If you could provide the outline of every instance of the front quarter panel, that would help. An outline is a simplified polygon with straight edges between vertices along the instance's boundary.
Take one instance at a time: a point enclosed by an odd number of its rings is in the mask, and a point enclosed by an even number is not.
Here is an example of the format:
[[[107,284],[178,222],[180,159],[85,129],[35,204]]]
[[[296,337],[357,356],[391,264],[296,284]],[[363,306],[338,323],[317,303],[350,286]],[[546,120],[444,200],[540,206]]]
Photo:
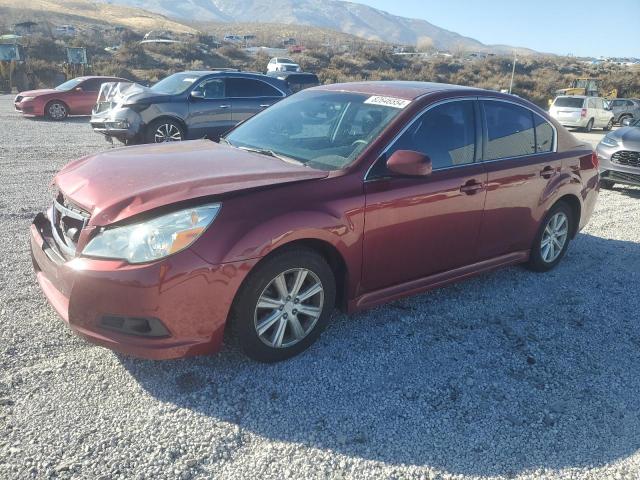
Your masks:
[[[349,278],[347,287],[349,296],[358,290],[362,258],[362,237],[364,225],[364,199],[361,180],[356,175],[342,175],[319,180],[312,180],[254,191],[222,199],[222,210],[212,226],[207,231],[191,248],[206,261],[213,265],[263,257],[279,248],[296,241],[309,240],[321,241],[334,247],[341,256],[348,270]]]

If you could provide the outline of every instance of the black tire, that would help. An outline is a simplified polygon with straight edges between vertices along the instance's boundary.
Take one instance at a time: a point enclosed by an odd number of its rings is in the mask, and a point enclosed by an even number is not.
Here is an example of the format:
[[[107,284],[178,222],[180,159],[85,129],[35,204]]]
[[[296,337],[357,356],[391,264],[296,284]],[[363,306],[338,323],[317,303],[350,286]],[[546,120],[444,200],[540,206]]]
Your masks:
[[[185,131],[182,125],[178,121],[167,118],[160,118],[150,123],[145,130],[145,143],[163,143],[169,141],[181,141],[185,139]],[[172,138],[172,140],[168,140],[168,138]]]
[[[69,114],[69,108],[65,103],[60,101],[55,100],[48,103],[45,107],[45,115],[47,119],[54,121],[61,121],[67,118]]]
[[[613,128],[614,122],[613,118],[611,119],[610,119],[606,126],[603,129],[603,131],[609,131]]]
[[[588,122],[585,128],[584,127],[584,132],[588,133],[592,131],[594,122],[594,120],[592,117]]]
[[[610,190],[612,190],[615,184],[616,183],[610,180],[601,179],[599,182],[599,185],[601,189]]]
[[[248,276],[235,298],[231,313],[231,326],[240,346],[247,356],[257,361],[269,363],[285,360],[302,352],[315,342],[329,322],[335,305],[336,291],[336,284],[333,272],[324,258],[313,250],[302,247],[295,247],[277,253],[261,262]],[[290,272],[294,269],[305,269],[316,275],[312,281],[320,280],[323,297],[319,318],[309,326],[308,334],[290,346],[277,347],[267,344],[259,335],[257,329],[259,318],[258,301],[271,285],[273,280],[281,274],[296,275]],[[294,331],[283,312],[284,322],[281,318],[273,324],[276,330],[279,323],[284,323],[283,332],[288,332],[290,339]],[[277,312],[275,308],[272,312],[266,311],[265,317]],[[295,317],[297,322],[300,317],[299,313]],[[287,290],[292,285],[287,282]]]
[[[623,126],[623,121],[627,118],[631,118],[632,122],[633,121],[633,117],[634,116],[626,114],[628,115],[623,115],[619,117],[618,122],[619,125],[622,126]]]
[[[572,233],[575,229],[575,222],[577,221],[574,217],[574,212],[567,203],[560,201],[553,206],[544,218],[534,240],[531,250],[530,258],[527,267],[531,270],[538,272],[546,272],[556,267],[565,255],[571,240]],[[559,254],[551,261],[546,261],[543,257],[543,250],[542,243],[545,230],[554,216],[559,213],[563,213],[567,219],[567,235]]]

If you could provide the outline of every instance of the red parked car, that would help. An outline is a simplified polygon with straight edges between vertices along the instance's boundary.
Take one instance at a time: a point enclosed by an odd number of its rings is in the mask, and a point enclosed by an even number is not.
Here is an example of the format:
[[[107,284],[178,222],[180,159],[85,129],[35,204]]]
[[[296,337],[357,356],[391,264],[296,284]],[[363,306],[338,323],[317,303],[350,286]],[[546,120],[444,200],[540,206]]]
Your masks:
[[[551,270],[563,258],[571,240],[590,219],[598,195],[598,158],[542,110],[521,98],[489,91],[430,83],[376,82],[322,86],[303,91],[283,100],[234,129],[218,144],[205,140],[117,149],[73,161],[56,176],[57,197],[47,214],[38,214],[30,230],[33,262],[41,288],[60,315],[77,332],[95,343],[137,356],[160,359],[215,352],[220,348],[225,328],[229,323],[248,356],[263,361],[279,361],[305,350],[328,324],[334,306],[353,312],[510,264],[524,263],[537,272]]]
[[[52,89],[43,89],[21,92],[15,97],[14,104],[16,110],[28,116],[46,117],[52,120],[63,120],[69,115],[90,115],[93,107],[96,102],[101,85],[106,82],[127,82],[128,80],[115,77],[87,76],[71,79]]]

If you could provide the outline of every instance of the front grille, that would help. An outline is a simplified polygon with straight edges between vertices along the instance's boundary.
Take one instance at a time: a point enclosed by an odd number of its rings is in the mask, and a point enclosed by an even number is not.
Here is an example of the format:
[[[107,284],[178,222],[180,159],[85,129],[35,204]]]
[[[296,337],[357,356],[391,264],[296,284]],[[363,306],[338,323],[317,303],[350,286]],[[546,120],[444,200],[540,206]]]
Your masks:
[[[89,213],[74,205],[66,199],[60,192],[54,201],[51,211],[51,222],[52,232],[57,245],[65,255],[73,257],[76,253],[76,246],[81,232],[88,222],[90,218]]]
[[[640,167],[640,152],[630,151],[618,151],[612,155],[611,160],[614,163],[621,165],[635,167]]]

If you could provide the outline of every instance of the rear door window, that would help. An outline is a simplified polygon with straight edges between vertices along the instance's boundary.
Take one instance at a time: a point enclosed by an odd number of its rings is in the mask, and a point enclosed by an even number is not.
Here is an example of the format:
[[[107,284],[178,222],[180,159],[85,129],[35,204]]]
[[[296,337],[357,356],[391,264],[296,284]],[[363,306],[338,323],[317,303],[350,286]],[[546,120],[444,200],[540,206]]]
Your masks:
[[[243,78],[227,78],[227,96],[237,98],[268,97],[283,97],[282,93],[274,87],[262,81],[258,80]]]
[[[536,153],[536,148],[533,112],[523,107],[504,102],[494,101],[482,101],[487,131],[487,140],[484,155],[484,160],[494,160],[528,155]]]

